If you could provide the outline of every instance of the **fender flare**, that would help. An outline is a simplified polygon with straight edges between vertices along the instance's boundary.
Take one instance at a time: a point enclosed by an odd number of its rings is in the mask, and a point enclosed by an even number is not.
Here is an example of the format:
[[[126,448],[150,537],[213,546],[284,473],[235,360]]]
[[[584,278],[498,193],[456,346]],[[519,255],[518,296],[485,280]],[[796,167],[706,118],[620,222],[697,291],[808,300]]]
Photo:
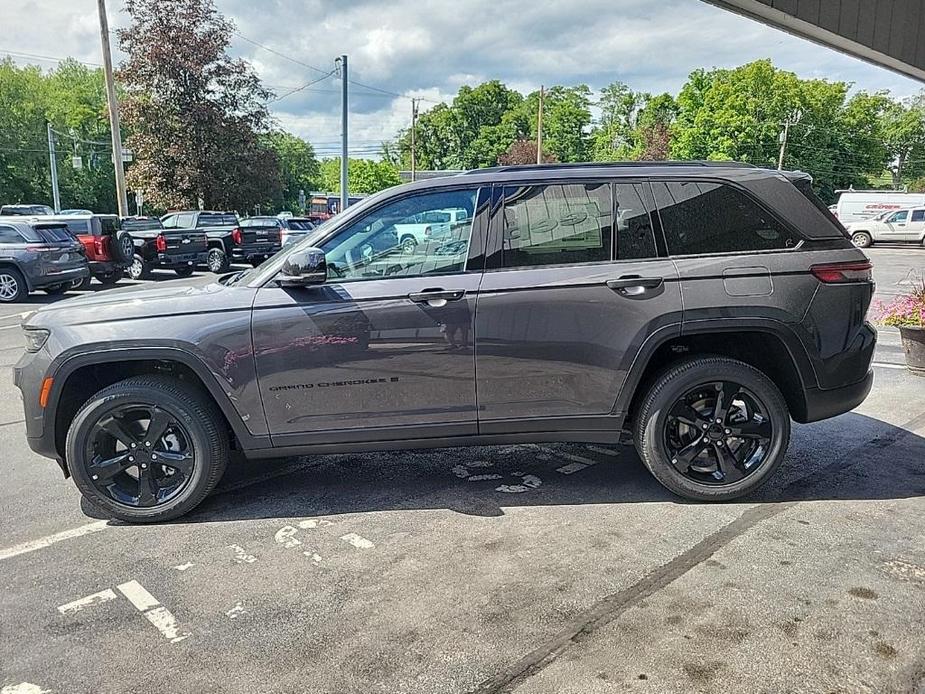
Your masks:
[[[613,412],[625,416],[628,412],[647,368],[653,356],[660,347],[673,340],[684,337],[719,333],[758,332],[766,333],[779,339],[789,354],[802,391],[805,395],[807,389],[818,387],[814,368],[805,347],[799,338],[786,323],[768,318],[710,318],[683,322],[680,332],[668,329],[676,326],[666,326],[652,333],[639,349],[628,372],[626,380],[615,405]]]
[[[58,356],[49,367],[47,373],[54,378],[56,387],[52,388],[46,412],[57,413],[60,397],[67,381],[78,369],[94,365],[102,365],[117,361],[145,361],[156,360],[180,363],[189,368],[199,379],[228,422],[240,445],[245,450],[267,448],[271,446],[269,436],[255,435],[248,430],[240,414],[235,408],[228,394],[221,386],[218,380],[205,363],[192,352],[179,346],[130,347],[123,346],[105,347],[92,351],[82,351],[76,354],[65,352]],[[57,415],[44,423],[46,430],[50,427],[51,441],[57,440],[55,429]]]

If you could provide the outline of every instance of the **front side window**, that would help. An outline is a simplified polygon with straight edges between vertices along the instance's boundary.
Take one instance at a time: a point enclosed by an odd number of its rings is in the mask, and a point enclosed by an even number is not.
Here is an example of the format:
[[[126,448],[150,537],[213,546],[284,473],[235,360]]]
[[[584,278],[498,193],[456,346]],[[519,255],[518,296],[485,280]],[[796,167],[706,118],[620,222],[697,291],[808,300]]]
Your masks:
[[[890,222],[895,223],[901,223],[906,222],[908,215],[908,211],[904,210],[895,213],[889,220]]]
[[[610,261],[612,256],[612,210],[611,185],[604,183],[560,184],[504,187],[502,266],[508,268]]]
[[[320,246],[326,257],[330,281],[380,279],[386,277],[409,277],[460,272],[465,270],[478,190],[473,188],[421,194],[408,197],[386,204],[342,229]]]
[[[730,185],[707,182],[653,182],[652,186],[670,254],[678,255],[757,251],[789,248],[797,244],[793,234],[769,215],[745,194]]]
[[[20,235],[13,227],[5,226],[0,226],[0,243],[5,244],[14,244],[23,243],[24,239]]]
[[[179,216],[175,215],[169,215],[163,218],[161,221],[163,228],[168,229],[177,228],[177,217]]]

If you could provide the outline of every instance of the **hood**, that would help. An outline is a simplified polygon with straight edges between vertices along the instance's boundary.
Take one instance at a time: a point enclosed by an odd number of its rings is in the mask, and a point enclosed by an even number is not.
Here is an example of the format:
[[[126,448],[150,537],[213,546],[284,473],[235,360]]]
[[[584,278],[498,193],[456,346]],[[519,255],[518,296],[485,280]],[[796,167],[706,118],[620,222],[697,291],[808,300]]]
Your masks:
[[[201,277],[168,281],[120,288],[102,289],[97,292],[60,301],[37,310],[23,321],[24,325],[32,327],[53,327],[57,325],[72,325],[84,323],[103,323],[115,320],[176,316],[185,314],[250,308],[255,289],[235,286],[228,287],[217,282],[212,275]]]

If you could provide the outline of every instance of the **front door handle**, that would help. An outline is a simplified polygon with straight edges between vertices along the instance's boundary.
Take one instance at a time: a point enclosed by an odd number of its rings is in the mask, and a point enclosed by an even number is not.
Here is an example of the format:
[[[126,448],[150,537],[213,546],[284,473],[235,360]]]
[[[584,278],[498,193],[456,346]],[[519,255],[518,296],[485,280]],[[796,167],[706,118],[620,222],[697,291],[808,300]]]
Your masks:
[[[660,277],[644,277],[636,275],[627,275],[616,279],[608,280],[606,283],[609,288],[622,295],[629,296],[640,296],[662,287],[664,283],[664,279]]]
[[[425,303],[438,307],[446,304],[446,302],[460,300],[465,296],[465,290],[426,289],[420,292],[409,293],[408,297],[412,302],[419,303]]]

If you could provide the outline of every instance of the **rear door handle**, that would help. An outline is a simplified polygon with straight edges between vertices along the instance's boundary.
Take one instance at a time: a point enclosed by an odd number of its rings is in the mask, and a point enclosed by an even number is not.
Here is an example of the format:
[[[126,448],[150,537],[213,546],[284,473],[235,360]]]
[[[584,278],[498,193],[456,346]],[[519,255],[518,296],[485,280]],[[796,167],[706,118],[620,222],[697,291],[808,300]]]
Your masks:
[[[434,289],[411,293],[407,296],[412,302],[419,303],[426,303],[439,306],[445,304],[446,302],[460,300],[465,296],[465,290],[452,290]]]
[[[664,279],[660,277],[644,277],[633,275],[628,275],[616,279],[608,280],[606,283],[609,288],[621,293],[634,294],[640,294],[647,290],[658,289],[664,284]]]

